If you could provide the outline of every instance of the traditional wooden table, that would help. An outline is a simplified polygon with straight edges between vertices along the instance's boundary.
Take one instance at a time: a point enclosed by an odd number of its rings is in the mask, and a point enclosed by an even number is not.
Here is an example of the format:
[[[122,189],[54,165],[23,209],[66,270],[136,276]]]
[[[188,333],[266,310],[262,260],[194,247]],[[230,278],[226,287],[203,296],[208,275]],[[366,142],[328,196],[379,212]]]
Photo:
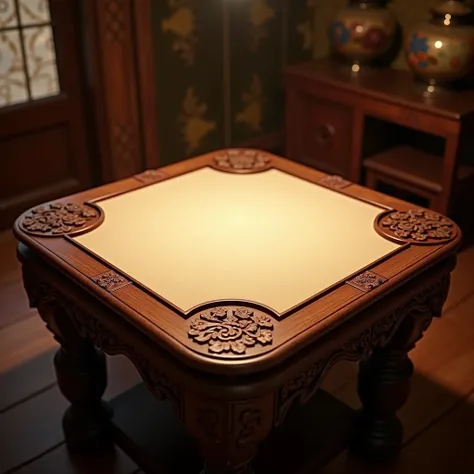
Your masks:
[[[407,399],[413,367],[407,355],[434,317],[441,314],[461,237],[459,227],[444,217],[346,181],[257,150],[232,149],[208,154],[42,205],[21,215],[14,225],[28,298],[61,344],[55,363],[59,386],[71,405],[64,417],[64,430],[69,444],[96,440],[109,413],[101,398],[107,382],[103,352],[125,354],[134,363],[153,395],[170,400],[178,417],[197,441],[206,463],[206,474],[247,473],[259,446],[274,428],[283,424],[291,406],[311,399],[327,371],[340,359],[362,360],[358,392],[363,403],[352,444],[354,452],[379,459],[393,458],[399,451],[403,431],[395,413]]]

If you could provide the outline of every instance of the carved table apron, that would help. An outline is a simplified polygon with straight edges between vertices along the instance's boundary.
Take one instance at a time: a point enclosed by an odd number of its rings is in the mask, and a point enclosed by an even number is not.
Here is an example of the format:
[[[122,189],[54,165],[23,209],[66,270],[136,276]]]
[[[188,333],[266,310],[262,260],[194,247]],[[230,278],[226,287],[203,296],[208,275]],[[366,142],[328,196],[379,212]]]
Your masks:
[[[360,361],[359,393],[363,406],[358,415],[351,449],[358,455],[386,461],[399,454],[403,429],[395,413],[407,399],[413,367],[407,354],[428,327],[433,317],[441,315],[461,238],[460,230],[453,222],[440,215],[275,156],[255,150],[233,149],[218,151],[40,206],[20,216],[15,225],[25,286],[30,301],[62,346],[54,360],[59,386],[71,405],[64,417],[65,438],[72,448],[100,446],[107,437],[105,428],[110,412],[101,398],[107,385],[103,352],[124,354],[133,362],[151,392],[159,399],[167,398],[200,447],[207,474],[248,473],[259,446],[275,427],[282,425],[291,406],[310,400],[327,371],[340,360]]]

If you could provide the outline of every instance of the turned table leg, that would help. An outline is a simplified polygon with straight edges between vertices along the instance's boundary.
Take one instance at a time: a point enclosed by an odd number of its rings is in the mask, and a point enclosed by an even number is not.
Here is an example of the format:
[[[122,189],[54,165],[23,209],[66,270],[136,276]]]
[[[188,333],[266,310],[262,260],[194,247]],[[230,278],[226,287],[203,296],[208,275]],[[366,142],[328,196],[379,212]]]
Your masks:
[[[403,426],[395,413],[405,404],[409,395],[410,382],[414,369],[408,354],[431,321],[433,315],[424,313],[406,317],[390,342],[385,347],[376,349],[368,360],[361,362],[358,380],[358,393],[363,406],[357,417],[355,433],[351,445],[352,453],[367,460],[377,462],[390,461],[397,457],[401,449],[403,436]]]
[[[352,453],[371,461],[388,461],[396,458],[402,448],[403,428],[395,413],[404,405],[409,395],[410,381],[413,374],[413,365],[407,354],[422,337],[424,332],[429,326],[433,318],[441,316],[442,309],[448,295],[450,279],[448,274],[440,276],[439,280],[431,283],[403,307],[399,308],[394,316],[402,321],[391,340],[381,348],[376,348],[368,360],[361,362],[358,381],[358,392],[363,406],[358,415],[355,433],[350,447]]]
[[[103,448],[110,440],[107,431],[107,422],[111,416],[111,410],[102,398],[107,383],[106,368],[106,362],[104,354],[90,344],[84,341],[83,346],[71,348],[64,344],[58,351],[54,360],[58,384],[61,391],[71,404],[65,413],[63,419],[63,428],[68,448],[80,450],[94,450]]]
[[[358,381],[358,393],[363,405],[362,409],[358,415],[356,426],[356,431],[351,450],[356,454],[369,460],[380,461],[390,460],[396,457],[400,451],[403,434],[403,427],[395,413],[404,405],[409,395],[410,379],[413,373],[413,366],[406,352],[402,349],[398,350],[386,348],[375,351],[369,360],[361,363]]]
[[[57,300],[46,300],[38,304],[38,311],[61,346],[55,355],[54,362],[58,385],[62,393],[71,404],[65,413],[63,419],[63,428],[68,448],[77,451],[92,451],[101,449],[110,444],[111,439],[108,435],[108,421],[111,416],[111,410],[102,399],[107,383],[106,359],[104,354],[89,341],[78,334],[68,316],[67,312]]]

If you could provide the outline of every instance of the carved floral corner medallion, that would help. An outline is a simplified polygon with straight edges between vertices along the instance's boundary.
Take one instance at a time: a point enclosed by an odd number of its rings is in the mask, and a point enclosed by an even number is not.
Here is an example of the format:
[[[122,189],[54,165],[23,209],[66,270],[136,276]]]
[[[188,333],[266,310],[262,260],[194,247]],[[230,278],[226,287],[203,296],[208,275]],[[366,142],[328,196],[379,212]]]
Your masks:
[[[345,188],[351,185],[352,184],[350,181],[346,180],[340,176],[336,175],[327,175],[320,179],[317,183],[323,186],[333,189],[340,190]]]
[[[154,169],[150,169],[146,170],[141,173],[134,175],[135,179],[143,184],[152,184],[162,180],[167,177],[166,173],[160,170]]]
[[[378,216],[375,222],[375,228],[378,233],[391,240],[399,241],[418,244],[436,244],[448,242],[456,237],[457,233],[457,228],[453,222],[447,218],[435,212],[419,209],[404,211],[389,211]]]
[[[122,276],[113,271],[108,271],[103,273],[92,278],[95,283],[106,291],[113,292],[130,284],[131,282],[126,279]]]
[[[369,292],[373,290],[381,285],[387,281],[387,278],[381,276],[369,271],[366,271],[361,274],[347,281],[347,285],[348,284],[364,292]]]
[[[82,232],[98,225],[102,220],[102,214],[99,208],[86,203],[82,204],[66,203],[55,202],[37,206],[26,213],[20,218],[19,225],[22,230],[29,234],[44,237],[53,237]]]
[[[272,344],[274,326],[271,317],[260,311],[249,308],[235,307],[217,307],[202,312],[191,320],[188,332],[188,336],[196,343],[207,346],[209,352],[215,354],[228,354],[241,355],[246,354],[247,349],[258,345],[263,346]]]
[[[268,169],[271,164],[271,158],[264,152],[257,150],[236,148],[223,151],[216,154],[214,158],[214,166],[218,169],[224,171],[240,173],[249,173],[262,171]]]

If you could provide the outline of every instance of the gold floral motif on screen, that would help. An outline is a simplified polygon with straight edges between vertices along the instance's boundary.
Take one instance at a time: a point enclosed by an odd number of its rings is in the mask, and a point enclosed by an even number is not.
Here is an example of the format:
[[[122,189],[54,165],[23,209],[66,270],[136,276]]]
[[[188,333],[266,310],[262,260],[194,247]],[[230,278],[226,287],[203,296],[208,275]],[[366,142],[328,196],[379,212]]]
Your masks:
[[[303,21],[297,25],[297,32],[301,35],[302,39],[302,46],[303,50],[307,51],[311,51],[313,47],[314,41],[314,22],[313,13],[315,6],[315,0],[306,0],[306,5],[308,12],[308,18]]]
[[[261,80],[257,74],[253,74],[251,82],[248,91],[242,94],[242,100],[243,106],[242,110],[238,112],[235,118],[236,123],[242,124],[246,126],[251,130],[255,132],[260,132],[262,129],[263,113],[265,97]]]
[[[251,39],[250,48],[252,52],[257,52],[260,46],[262,40],[268,38],[268,23],[276,17],[275,11],[269,6],[267,0],[252,0],[250,6],[249,17],[249,21],[251,25]]]
[[[162,21],[161,28],[164,33],[169,33],[172,37],[172,50],[176,53],[184,60],[187,65],[194,65],[196,49],[198,40],[196,34],[196,22],[194,6],[196,0],[168,0],[168,4],[171,11],[171,15]]]
[[[187,153],[190,154],[199,149],[204,139],[212,132],[216,130],[217,123],[206,118],[207,110],[207,105],[203,102],[200,101],[196,94],[194,87],[188,87],[186,91],[184,99],[182,103],[182,112],[180,116],[180,120],[182,125],[182,132],[183,138],[187,146]]]

